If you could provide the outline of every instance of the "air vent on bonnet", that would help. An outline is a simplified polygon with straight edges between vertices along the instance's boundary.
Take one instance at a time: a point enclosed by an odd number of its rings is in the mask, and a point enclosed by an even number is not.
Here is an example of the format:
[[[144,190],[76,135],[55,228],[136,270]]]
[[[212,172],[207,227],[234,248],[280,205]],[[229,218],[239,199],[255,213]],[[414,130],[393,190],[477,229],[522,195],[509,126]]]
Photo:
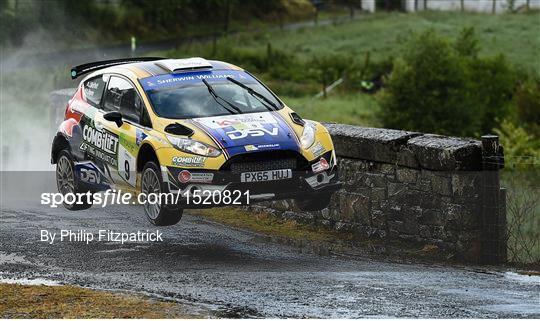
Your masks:
[[[195,132],[190,128],[181,124],[177,123],[172,123],[174,124],[170,124],[165,127],[164,131],[171,134],[185,136],[192,136]]]
[[[305,124],[305,122],[297,113],[293,112],[291,113],[290,114],[291,118],[293,122],[299,125],[304,126]]]

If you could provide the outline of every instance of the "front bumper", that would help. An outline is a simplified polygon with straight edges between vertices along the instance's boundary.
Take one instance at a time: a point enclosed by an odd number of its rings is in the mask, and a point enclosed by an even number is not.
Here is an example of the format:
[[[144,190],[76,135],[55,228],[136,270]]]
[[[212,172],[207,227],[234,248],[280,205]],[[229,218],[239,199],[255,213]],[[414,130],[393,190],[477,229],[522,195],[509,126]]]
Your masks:
[[[307,171],[294,171],[291,179],[251,183],[240,182],[240,178],[238,174],[233,174],[229,172],[213,172],[213,177],[212,182],[190,182],[182,184],[178,182],[166,182],[169,191],[174,194],[180,193],[181,197],[176,198],[177,203],[173,204],[168,204],[169,207],[192,208],[204,208],[235,205],[246,205],[262,201],[289,199],[300,199],[313,198],[325,194],[332,194],[341,188],[342,184],[339,180],[337,166],[334,166],[330,169],[319,173],[315,173]],[[195,204],[189,201],[197,194],[219,193],[223,194],[226,191],[235,192],[244,196],[239,198],[240,203],[230,204],[215,202],[208,204]],[[174,174],[179,175],[181,170]]]

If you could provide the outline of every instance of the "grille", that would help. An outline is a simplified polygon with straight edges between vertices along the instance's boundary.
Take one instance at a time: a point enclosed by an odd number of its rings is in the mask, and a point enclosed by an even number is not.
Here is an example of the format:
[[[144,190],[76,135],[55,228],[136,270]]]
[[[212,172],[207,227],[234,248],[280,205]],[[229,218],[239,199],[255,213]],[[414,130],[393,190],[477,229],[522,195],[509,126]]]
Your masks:
[[[296,169],[297,164],[297,160],[293,158],[288,158],[286,159],[280,159],[260,161],[239,162],[235,162],[230,164],[230,168],[232,173],[237,174],[244,172],[263,171],[267,170],[284,169]]]

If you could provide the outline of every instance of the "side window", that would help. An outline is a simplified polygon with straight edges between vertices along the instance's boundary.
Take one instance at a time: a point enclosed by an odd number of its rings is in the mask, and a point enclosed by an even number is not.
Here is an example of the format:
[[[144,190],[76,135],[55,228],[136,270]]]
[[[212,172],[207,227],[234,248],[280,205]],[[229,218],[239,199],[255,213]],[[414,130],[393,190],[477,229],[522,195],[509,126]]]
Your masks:
[[[83,87],[84,92],[87,102],[91,105],[95,107],[99,108],[100,103],[103,95],[104,89],[106,85],[106,80],[105,82],[102,75],[95,77],[90,79],[84,82]]]
[[[146,127],[152,128],[152,126],[150,118],[147,110],[143,107],[142,109],[142,113],[141,117],[140,124]]]
[[[111,76],[105,95],[103,109],[106,111],[119,111],[125,119],[129,120],[136,123],[140,122],[142,103],[135,89],[130,82],[122,78]]]

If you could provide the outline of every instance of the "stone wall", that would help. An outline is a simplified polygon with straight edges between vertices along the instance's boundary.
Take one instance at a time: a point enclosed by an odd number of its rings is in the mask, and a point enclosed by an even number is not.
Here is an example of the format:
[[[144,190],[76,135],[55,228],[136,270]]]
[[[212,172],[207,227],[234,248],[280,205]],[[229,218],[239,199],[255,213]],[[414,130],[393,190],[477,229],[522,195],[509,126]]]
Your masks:
[[[498,184],[498,171],[502,162],[502,150],[494,137],[486,137],[483,141],[395,130],[368,128],[336,124],[326,124],[334,140],[343,188],[335,194],[329,208],[316,212],[301,212],[295,209],[292,201],[282,201],[262,204],[279,216],[294,219],[305,223],[328,226],[341,231],[348,231],[368,239],[397,240],[431,244],[452,251],[461,259],[478,262],[497,263],[506,261],[505,210],[501,190]],[[486,144],[495,144],[491,154],[485,154]],[[487,175],[491,178],[491,186],[485,184]],[[485,199],[492,199],[489,207],[485,207]],[[495,204],[490,194],[497,194]],[[261,204],[251,208],[261,211]]]

